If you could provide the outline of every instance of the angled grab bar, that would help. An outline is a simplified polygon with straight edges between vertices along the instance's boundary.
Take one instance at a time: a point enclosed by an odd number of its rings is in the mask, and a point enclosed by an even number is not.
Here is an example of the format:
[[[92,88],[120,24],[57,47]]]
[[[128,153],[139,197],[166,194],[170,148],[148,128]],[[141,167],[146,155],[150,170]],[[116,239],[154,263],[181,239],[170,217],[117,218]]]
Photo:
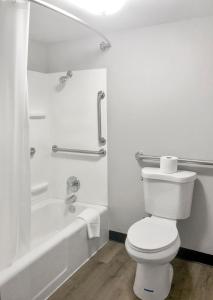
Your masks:
[[[87,154],[96,155],[105,156],[106,154],[106,150],[102,148],[101,149],[97,151],[93,150],[86,150],[78,149],[62,148],[58,147],[57,145],[53,145],[52,147],[52,151],[56,153],[57,152],[63,152],[72,153]]]
[[[103,91],[99,91],[97,95],[97,105],[98,121],[98,140],[100,144],[104,145],[106,144],[106,140],[102,135],[102,124],[101,115],[102,117],[101,108],[101,99],[102,101],[105,97],[105,93]]]

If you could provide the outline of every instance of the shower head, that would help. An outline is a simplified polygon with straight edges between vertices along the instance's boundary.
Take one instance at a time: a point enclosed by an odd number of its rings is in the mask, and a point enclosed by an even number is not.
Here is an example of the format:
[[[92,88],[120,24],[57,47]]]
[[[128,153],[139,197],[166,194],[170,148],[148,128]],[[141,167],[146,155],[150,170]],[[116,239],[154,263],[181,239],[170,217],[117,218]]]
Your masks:
[[[65,76],[61,76],[59,79],[59,80],[61,84],[65,84],[68,79],[72,77],[72,71],[70,70],[68,70]]]

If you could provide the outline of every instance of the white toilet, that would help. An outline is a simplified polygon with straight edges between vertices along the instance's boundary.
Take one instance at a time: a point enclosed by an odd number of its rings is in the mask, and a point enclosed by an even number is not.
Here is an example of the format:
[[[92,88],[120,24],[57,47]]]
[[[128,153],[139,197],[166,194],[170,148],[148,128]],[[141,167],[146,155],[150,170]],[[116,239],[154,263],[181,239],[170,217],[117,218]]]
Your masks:
[[[129,228],[125,245],[128,253],[137,263],[136,275],[133,290],[137,297],[144,300],[165,300],[170,291],[173,274],[173,269],[170,263],[175,257],[180,246],[180,240],[175,220],[188,218],[190,215],[194,184],[196,177],[196,173],[187,171],[180,171],[170,174],[164,173],[158,168],[143,168],[142,172],[144,191],[145,209],[151,216],[138,221]]]

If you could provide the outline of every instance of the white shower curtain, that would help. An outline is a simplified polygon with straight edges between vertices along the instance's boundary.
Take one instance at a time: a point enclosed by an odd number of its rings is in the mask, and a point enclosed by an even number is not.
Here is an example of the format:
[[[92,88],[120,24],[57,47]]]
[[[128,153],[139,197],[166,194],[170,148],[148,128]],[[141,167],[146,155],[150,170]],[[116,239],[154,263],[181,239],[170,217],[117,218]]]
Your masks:
[[[21,255],[28,250],[30,239],[30,165],[29,142],[28,109],[27,96],[27,68],[28,46],[29,24],[29,3],[25,0],[0,0],[0,270],[11,264],[17,256]]]

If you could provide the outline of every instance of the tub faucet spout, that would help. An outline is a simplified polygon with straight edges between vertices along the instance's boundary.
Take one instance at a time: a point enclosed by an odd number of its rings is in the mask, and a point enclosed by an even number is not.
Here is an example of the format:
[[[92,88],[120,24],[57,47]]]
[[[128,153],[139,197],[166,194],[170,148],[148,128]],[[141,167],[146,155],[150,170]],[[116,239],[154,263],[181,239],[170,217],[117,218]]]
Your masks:
[[[67,195],[67,198],[66,196],[65,201],[66,205],[70,205],[74,203],[75,201],[76,203],[77,197],[75,194],[69,194],[71,195]]]

